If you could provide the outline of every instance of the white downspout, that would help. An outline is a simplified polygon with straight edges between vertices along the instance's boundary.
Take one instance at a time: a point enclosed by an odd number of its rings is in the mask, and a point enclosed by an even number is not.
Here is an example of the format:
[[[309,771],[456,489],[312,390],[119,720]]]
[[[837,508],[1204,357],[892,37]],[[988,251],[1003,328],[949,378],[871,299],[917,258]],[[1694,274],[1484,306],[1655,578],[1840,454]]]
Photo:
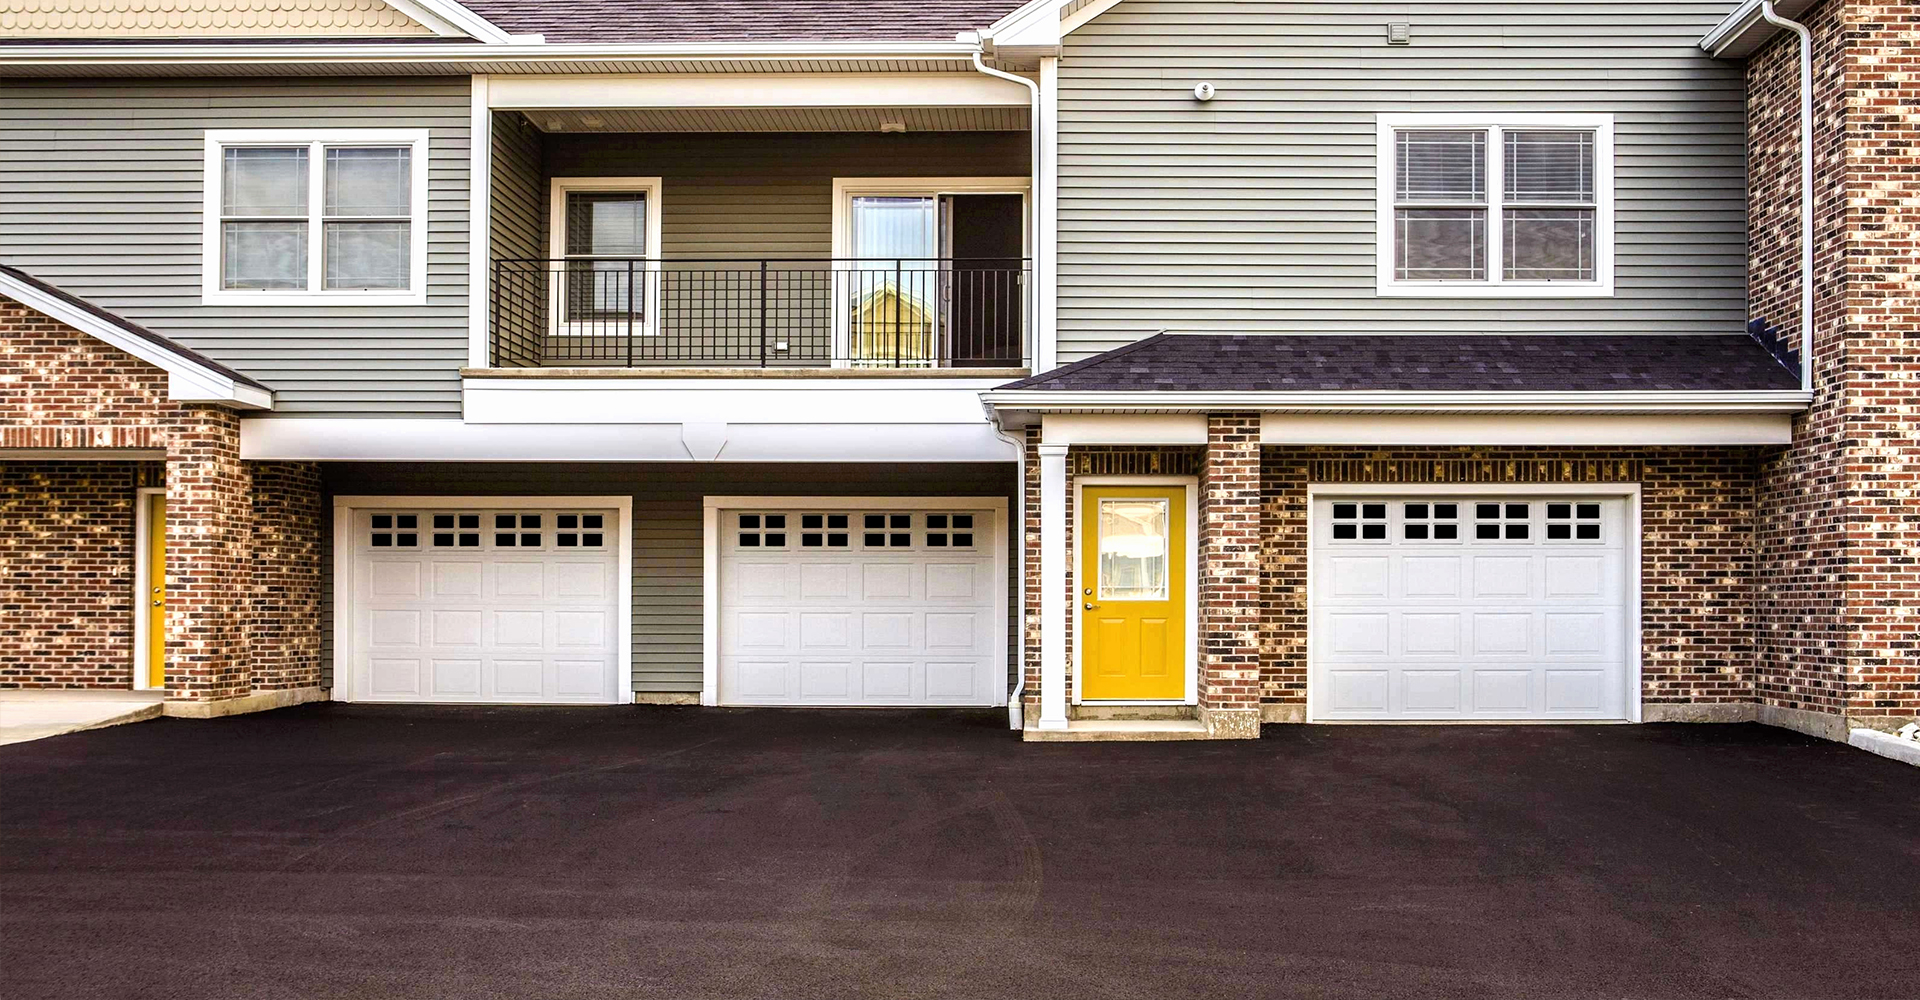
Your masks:
[[[1004,429],[996,411],[991,416],[994,433],[1015,448],[1016,456],[1016,480],[1017,498],[1013,508],[1009,537],[1015,548],[1013,563],[1014,595],[1013,606],[1015,634],[1020,637],[1015,647],[1019,655],[1013,665],[1014,677],[1007,701],[1010,729],[1018,731],[1024,729],[1024,696],[1026,642],[1025,623],[1026,522],[1025,495],[1026,456],[1024,431],[1017,435]]]
[[[1028,89],[1030,97],[1030,215],[1029,226],[1035,246],[1032,288],[1029,307],[1027,363],[1037,368],[1040,342],[1039,318],[1042,298],[1051,292],[1040,262],[1037,245],[1041,235],[1040,215],[1043,203],[1042,190],[1042,109],[1041,88],[1035,81],[985,65],[980,50],[976,48],[972,56],[973,68],[984,74],[1019,84]]]
[[[1814,181],[1813,62],[1811,33],[1804,25],[1780,16],[1774,11],[1772,0],[1761,0],[1761,15],[1770,23],[1793,32],[1798,36],[1800,61],[1801,231],[1801,388],[1809,391],[1813,389],[1812,362],[1815,306],[1814,287],[1815,192]]]

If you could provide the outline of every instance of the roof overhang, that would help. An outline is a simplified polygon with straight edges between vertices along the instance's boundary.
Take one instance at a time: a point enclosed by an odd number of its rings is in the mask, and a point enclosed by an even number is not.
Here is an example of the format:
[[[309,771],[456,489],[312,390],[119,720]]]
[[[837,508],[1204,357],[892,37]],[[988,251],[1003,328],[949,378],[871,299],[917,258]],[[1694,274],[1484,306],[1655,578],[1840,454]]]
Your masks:
[[[342,75],[440,75],[542,73],[923,72],[972,71],[971,58],[980,49],[975,41],[659,43],[535,43],[517,41],[472,43],[443,41],[370,43],[216,44],[186,42],[147,45],[58,42],[0,45],[0,76],[337,74]]]
[[[0,272],[0,293],[168,373],[168,399],[178,402],[219,404],[245,410],[271,410],[274,405],[273,391],[237,378],[202,361],[135,334],[38,287]]]
[[[981,36],[998,56],[1018,59],[1059,55],[1064,37],[1118,4],[1121,0],[1029,0],[1025,4],[982,31]]]
[[[1757,51],[1782,29],[1766,20],[1762,12],[1762,0],[1745,0],[1700,40],[1700,47],[1716,58],[1743,59]],[[1776,14],[1789,19],[1795,18],[1814,5],[1817,0],[1775,0],[1773,6]]]
[[[991,416],[1009,428],[1029,425],[1035,415],[1054,413],[1160,414],[1229,412],[1356,414],[1416,413],[1429,414],[1594,415],[1608,414],[1669,415],[1720,413],[1793,413],[1807,409],[1812,394],[1803,390],[1556,392],[1415,392],[1393,391],[1289,392],[1103,392],[1000,389],[981,392],[981,400]]]

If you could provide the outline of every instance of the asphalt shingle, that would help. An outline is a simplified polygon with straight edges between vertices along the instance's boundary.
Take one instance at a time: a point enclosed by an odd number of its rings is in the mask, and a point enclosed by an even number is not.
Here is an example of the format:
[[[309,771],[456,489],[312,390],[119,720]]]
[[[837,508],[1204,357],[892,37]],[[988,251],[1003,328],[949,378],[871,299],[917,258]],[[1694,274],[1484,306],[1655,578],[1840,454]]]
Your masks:
[[[468,9],[512,34],[542,34],[549,43],[625,42],[646,43],[825,40],[834,41],[951,41],[958,32],[984,28],[1021,6],[1017,0],[706,0],[466,0]]]
[[[1749,336],[1451,335],[1355,336],[1219,335],[1160,334],[1112,351],[1009,384],[1001,388],[1059,391],[1290,391],[1664,391],[1797,389],[1798,377]]]

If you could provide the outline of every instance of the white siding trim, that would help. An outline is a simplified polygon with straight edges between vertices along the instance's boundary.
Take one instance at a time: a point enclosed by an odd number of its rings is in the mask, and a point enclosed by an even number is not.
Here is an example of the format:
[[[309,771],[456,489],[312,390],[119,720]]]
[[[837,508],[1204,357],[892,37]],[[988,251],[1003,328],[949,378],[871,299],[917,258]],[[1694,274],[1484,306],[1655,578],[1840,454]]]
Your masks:
[[[1611,297],[1614,293],[1614,120],[1611,114],[1556,114],[1480,112],[1380,115],[1377,119],[1377,294],[1386,297],[1448,297],[1548,298]],[[1394,134],[1399,129],[1464,128],[1489,130],[1486,184],[1488,192],[1487,280],[1478,282],[1402,281],[1395,279],[1395,233]],[[1503,261],[1501,210],[1504,164],[1502,130],[1506,128],[1592,130],[1595,134],[1595,282],[1503,282]]]
[[[468,297],[469,345],[468,363],[470,367],[486,367],[491,363],[490,326],[492,287],[492,224],[491,213],[493,158],[492,111],[487,105],[491,79],[482,73],[471,76],[470,140],[469,255]]]
[[[767,73],[614,75],[550,75],[500,76],[491,91],[490,107],[509,110],[654,108],[969,107],[1030,107],[1030,96],[1024,87],[978,73],[906,73]]]
[[[206,131],[203,188],[202,303],[209,305],[372,305],[425,304],[427,300],[429,177],[429,134],[425,129],[250,129]],[[253,291],[224,289],[221,281],[222,150],[228,146],[307,145],[312,150],[308,166],[308,289],[300,291]],[[324,291],[324,265],[324,148],[330,145],[357,145],[410,146],[410,253],[409,288],[395,291]]]

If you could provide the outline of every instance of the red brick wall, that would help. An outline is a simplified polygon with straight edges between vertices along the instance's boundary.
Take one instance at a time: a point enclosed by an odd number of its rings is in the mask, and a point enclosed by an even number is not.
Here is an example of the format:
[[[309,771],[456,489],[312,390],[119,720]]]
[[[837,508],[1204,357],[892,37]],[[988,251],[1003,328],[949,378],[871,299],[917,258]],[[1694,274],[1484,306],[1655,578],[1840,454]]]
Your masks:
[[[1306,636],[1307,489],[1311,463],[1370,463],[1375,467],[1437,459],[1475,459],[1477,472],[1443,482],[1513,482],[1515,492],[1525,492],[1529,481],[1592,481],[1580,463],[1640,462],[1643,525],[1642,552],[1643,703],[1737,703],[1751,700],[1754,503],[1755,451],[1748,449],[1407,449],[1373,450],[1270,448],[1264,452],[1266,546],[1261,556],[1261,591],[1269,612],[1262,644],[1262,698],[1267,704],[1304,705],[1307,681]],[[1410,470],[1385,481],[1435,482]],[[1517,472],[1537,473],[1541,463],[1548,463],[1547,479]]]
[[[1262,456],[1259,441],[1262,418],[1257,412],[1209,414],[1208,440],[1201,468],[1199,507],[1199,705],[1204,712],[1257,712],[1261,699],[1261,639],[1264,618],[1260,576],[1262,547]],[[1257,735],[1257,719],[1252,732],[1238,735]]]
[[[0,688],[129,687],[133,670],[133,596],[135,561],[135,499],[139,465],[128,462],[0,462],[0,525],[4,525],[4,544],[0,544]]]
[[[1794,444],[1771,452],[1761,464],[1756,690],[1761,705],[1892,722],[1919,714],[1920,574],[1914,563],[1920,532],[1911,513],[1920,497],[1920,419],[1912,415],[1920,368],[1912,343],[1919,320],[1920,247],[1914,235],[1920,209],[1920,163],[1914,152],[1920,125],[1920,4],[1827,0],[1801,16],[1815,36],[1817,268],[1813,406],[1795,422]],[[1798,331],[1798,42],[1783,35],[1750,61],[1751,313],[1789,330]]]
[[[165,372],[13,301],[0,297],[0,449],[146,449],[166,457],[168,571],[167,682],[171,699],[219,700],[271,689],[319,684],[320,495],[317,466],[299,463],[248,464],[239,458],[239,416],[233,409],[171,402]],[[17,520],[30,528],[0,537],[9,632],[18,621],[25,640],[0,653],[0,684],[126,687],[132,682],[132,584],[135,560],[133,464],[79,459],[61,462],[0,462],[9,530]]]

